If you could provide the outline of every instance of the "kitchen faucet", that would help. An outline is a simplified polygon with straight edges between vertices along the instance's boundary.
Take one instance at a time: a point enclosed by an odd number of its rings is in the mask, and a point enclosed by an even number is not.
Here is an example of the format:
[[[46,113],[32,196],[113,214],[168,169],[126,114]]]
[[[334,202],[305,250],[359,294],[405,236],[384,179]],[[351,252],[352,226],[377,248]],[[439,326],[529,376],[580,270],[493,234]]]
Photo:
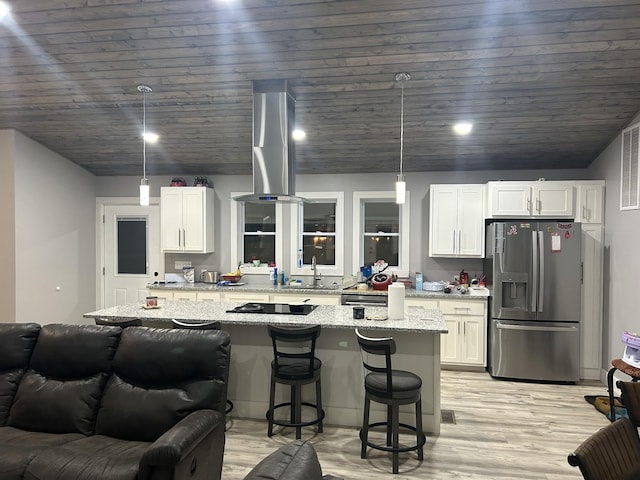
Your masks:
[[[322,279],[321,278],[317,273],[317,268],[316,255],[312,256],[312,260],[311,267],[313,274],[312,286],[314,287],[318,286],[318,282]]]

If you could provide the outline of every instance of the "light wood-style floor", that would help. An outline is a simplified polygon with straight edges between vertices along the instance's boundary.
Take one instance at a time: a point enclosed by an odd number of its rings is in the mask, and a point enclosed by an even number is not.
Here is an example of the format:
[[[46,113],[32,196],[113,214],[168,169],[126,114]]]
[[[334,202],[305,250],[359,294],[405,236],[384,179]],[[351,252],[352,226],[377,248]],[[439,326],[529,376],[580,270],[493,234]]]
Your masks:
[[[606,386],[597,382],[569,385],[545,384],[496,380],[485,373],[442,371],[442,410],[454,410],[455,424],[443,423],[439,437],[427,437],[423,461],[419,462],[414,452],[401,454],[399,475],[391,475],[391,458],[384,452],[369,450],[367,459],[360,459],[360,445],[357,429],[325,426],[323,434],[316,434],[313,427],[303,428],[303,438],[311,441],[316,448],[324,473],[355,480],[408,479],[432,479],[437,480],[460,479],[489,480],[503,479],[558,480],[582,478],[578,470],[568,465],[566,457],[584,438],[609,423],[607,419],[584,400],[584,395],[606,395]],[[241,480],[257,462],[280,446],[295,439],[294,430],[286,429],[270,438],[266,436],[266,422],[231,418],[227,433],[223,480]]]

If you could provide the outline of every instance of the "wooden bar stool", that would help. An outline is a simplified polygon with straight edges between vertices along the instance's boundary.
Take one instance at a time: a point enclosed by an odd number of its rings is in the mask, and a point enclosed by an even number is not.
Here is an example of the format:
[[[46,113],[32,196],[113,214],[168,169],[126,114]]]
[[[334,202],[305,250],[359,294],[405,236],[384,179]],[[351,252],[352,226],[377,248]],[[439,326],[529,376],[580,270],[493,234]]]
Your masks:
[[[608,371],[607,378],[607,383],[609,398],[610,412],[610,416],[609,418],[611,422],[615,421],[614,388],[613,380],[615,371],[620,371],[631,377],[633,382],[636,382],[640,380],[640,368],[631,365],[620,359],[615,359],[611,361],[612,368]]]
[[[305,328],[282,328],[269,325],[268,332],[272,340],[274,359],[271,364],[270,394],[269,407],[266,416],[268,423],[268,436],[273,436],[273,425],[296,428],[296,439],[301,439],[301,427],[317,424],[319,433],[323,432],[323,419],[325,414],[322,408],[321,381],[320,375],[322,362],[315,355],[315,349],[316,341],[320,334],[321,326],[316,326]],[[275,391],[277,383],[291,386],[290,401],[275,405]],[[311,383],[315,383],[316,389],[316,397],[315,404],[302,401],[302,386]],[[284,407],[290,407],[290,414],[289,421],[275,419],[275,410]],[[312,407],[317,411],[314,418],[308,421],[302,421],[302,406]]]
[[[369,447],[383,451],[392,452],[392,465],[393,473],[397,474],[399,470],[399,453],[417,450],[418,460],[423,460],[423,446],[427,441],[422,429],[421,392],[422,380],[418,375],[404,370],[392,370],[391,357],[396,351],[395,341],[391,338],[373,338],[365,337],[356,329],[355,331],[363,358],[363,365],[366,371],[365,380],[365,402],[362,428],[360,432],[361,446],[361,458],[366,458],[366,449]],[[386,422],[369,423],[370,405],[371,400],[387,405],[387,418]],[[414,426],[399,422],[399,405],[415,404],[415,410],[416,418]],[[369,429],[379,426],[386,426],[386,445],[374,444],[368,440]],[[404,447],[399,446],[399,434],[400,426],[416,433],[416,444]],[[373,360],[368,358],[365,354],[384,357],[380,367]]]

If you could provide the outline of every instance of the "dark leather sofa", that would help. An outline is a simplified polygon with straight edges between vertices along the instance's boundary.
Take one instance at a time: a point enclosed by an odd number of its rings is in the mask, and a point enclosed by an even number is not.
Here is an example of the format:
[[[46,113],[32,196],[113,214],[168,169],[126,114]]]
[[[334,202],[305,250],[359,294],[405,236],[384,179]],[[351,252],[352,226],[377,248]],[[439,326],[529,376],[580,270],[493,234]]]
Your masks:
[[[324,476],[315,450],[313,446],[310,442],[302,440],[296,440],[288,444],[284,445],[266,457],[254,467],[244,479],[245,480],[344,480],[340,477],[338,477],[328,474]]]
[[[1,480],[191,479],[220,479],[224,449],[225,406],[230,358],[230,337],[226,332],[136,327],[126,328],[90,325],[44,325],[30,324],[0,324],[0,476]]]

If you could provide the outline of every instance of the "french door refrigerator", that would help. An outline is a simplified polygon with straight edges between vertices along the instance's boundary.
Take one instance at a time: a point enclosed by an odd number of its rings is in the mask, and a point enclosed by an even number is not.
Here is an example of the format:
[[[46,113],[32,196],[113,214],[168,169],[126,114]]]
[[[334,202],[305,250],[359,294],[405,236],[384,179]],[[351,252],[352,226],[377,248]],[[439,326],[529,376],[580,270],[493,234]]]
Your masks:
[[[489,224],[487,228],[485,272],[492,287],[488,355],[489,373],[495,377],[564,382],[574,382],[580,379],[581,265],[581,225],[573,222],[511,220]]]

